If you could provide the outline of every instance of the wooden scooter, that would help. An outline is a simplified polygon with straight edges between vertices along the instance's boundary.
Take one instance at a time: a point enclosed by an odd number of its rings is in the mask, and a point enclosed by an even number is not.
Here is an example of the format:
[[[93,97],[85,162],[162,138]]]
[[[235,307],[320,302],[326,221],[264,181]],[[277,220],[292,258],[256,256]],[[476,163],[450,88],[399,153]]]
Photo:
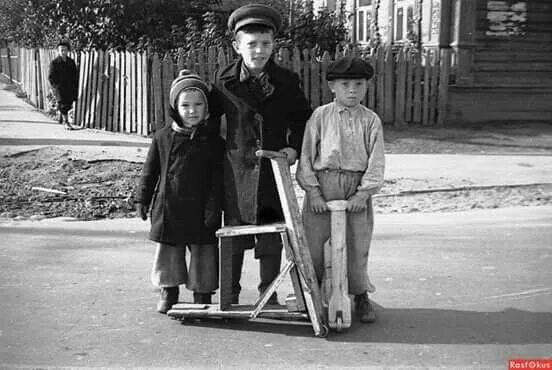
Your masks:
[[[323,281],[323,289],[328,311],[328,323],[329,327],[335,329],[339,332],[343,329],[351,327],[352,306],[348,291],[347,255],[346,234],[346,214],[347,200],[335,200],[327,202],[327,206],[331,213],[331,234],[330,238],[324,246],[325,277]]]

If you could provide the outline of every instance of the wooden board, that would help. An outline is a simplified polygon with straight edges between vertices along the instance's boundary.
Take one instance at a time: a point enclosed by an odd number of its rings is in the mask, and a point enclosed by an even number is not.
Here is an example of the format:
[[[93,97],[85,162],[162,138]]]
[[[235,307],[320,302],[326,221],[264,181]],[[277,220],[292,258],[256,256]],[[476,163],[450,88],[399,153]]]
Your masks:
[[[287,228],[289,240],[294,254],[294,258],[302,280],[305,303],[310,316],[314,331],[316,336],[323,336],[327,335],[327,329],[326,320],[322,303],[322,297],[313,265],[302,221],[296,196],[292,182],[289,166],[286,157],[282,153],[266,151],[261,150],[257,152],[258,156],[270,159]]]
[[[222,318],[251,319],[251,314],[255,306],[249,305],[232,305],[228,310],[220,310],[217,304],[206,305],[200,304],[196,305],[192,304],[175,304],[167,313],[168,316],[182,319],[189,318],[211,318],[215,317]],[[257,318],[287,319],[294,320],[308,320],[308,315],[303,312],[288,311],[286,306],[276,305],[265,306],[265,309],[260,312]]]

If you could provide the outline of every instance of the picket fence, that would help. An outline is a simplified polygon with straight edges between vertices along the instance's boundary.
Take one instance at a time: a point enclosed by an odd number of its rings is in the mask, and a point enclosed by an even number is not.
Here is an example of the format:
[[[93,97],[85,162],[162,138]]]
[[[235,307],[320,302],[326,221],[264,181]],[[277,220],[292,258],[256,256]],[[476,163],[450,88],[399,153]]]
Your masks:
[[[236,57],[231,50],[213,47],[205,50],[180,51],[163,55],[137,52],[95,50],[70,54],[79,66],[79,98],[76,104],[75,121],[85,127],[117,132],[133,133],[145,136],[163,126],[168,119],[168,94],[171,82],[180,69],[187,68],[197,72],[205,79],[212,81],[216,70],[230,64]],[[450,49],[396,50],[382,47],[365,56],[376,70],[376,76],[370,80],[364,104],[378,113],[385,123],[398,125],[413,124],[432,125],[443,124],[445,120],[451,60]],[[48,110],[50,89],[47,79],[49,62],[55,57],[55,50],[13,48],[0,50],[0,72],[16,81],[27,95],[28,101],[40,109]],[[332,97],[324,77],[328,66],[336,57],[359,51],[346,49],[331,56],[327,51],[321,55],[314,50],[282,49],[276,52],[274,58],[277,63],[298,73],[302,81],[304,91],[313,108],[331,101]]]

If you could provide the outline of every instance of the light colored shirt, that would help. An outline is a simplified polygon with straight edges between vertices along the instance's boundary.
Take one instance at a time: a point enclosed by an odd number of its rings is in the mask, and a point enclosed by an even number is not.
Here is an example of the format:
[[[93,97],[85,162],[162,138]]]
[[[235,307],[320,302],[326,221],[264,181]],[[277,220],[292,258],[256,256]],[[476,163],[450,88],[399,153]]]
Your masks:
[[[335,102],[318,107],[313,113],[306,125],[301,154],[296,176],[299,185],[307,191],[319,190],[319,183],[316,176],[316,171],[334,170],[362,172],[363,174],[358,190],[367,191],[374,195],[383,185],[385,163],[384,156],[384,145],[382,124],[378,114],[360,104],[352,108],[343,106]]]

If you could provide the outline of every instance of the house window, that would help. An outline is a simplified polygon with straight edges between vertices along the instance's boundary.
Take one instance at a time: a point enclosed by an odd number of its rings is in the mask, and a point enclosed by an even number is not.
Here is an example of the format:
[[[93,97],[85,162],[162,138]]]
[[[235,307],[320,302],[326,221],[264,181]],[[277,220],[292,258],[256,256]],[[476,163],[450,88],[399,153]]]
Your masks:
[[[372,21],[372,0],[357,0],[356,17],[357,15],[357,41],[361,43],[365,43],[369,41],[371,33],[370,29]]]
[[[395,5],[394,20],[394,41],[406,41],[410,37],[412,37],[412,33],[415,32],[414,18],[414,14],[415,0],[401,0]]]

